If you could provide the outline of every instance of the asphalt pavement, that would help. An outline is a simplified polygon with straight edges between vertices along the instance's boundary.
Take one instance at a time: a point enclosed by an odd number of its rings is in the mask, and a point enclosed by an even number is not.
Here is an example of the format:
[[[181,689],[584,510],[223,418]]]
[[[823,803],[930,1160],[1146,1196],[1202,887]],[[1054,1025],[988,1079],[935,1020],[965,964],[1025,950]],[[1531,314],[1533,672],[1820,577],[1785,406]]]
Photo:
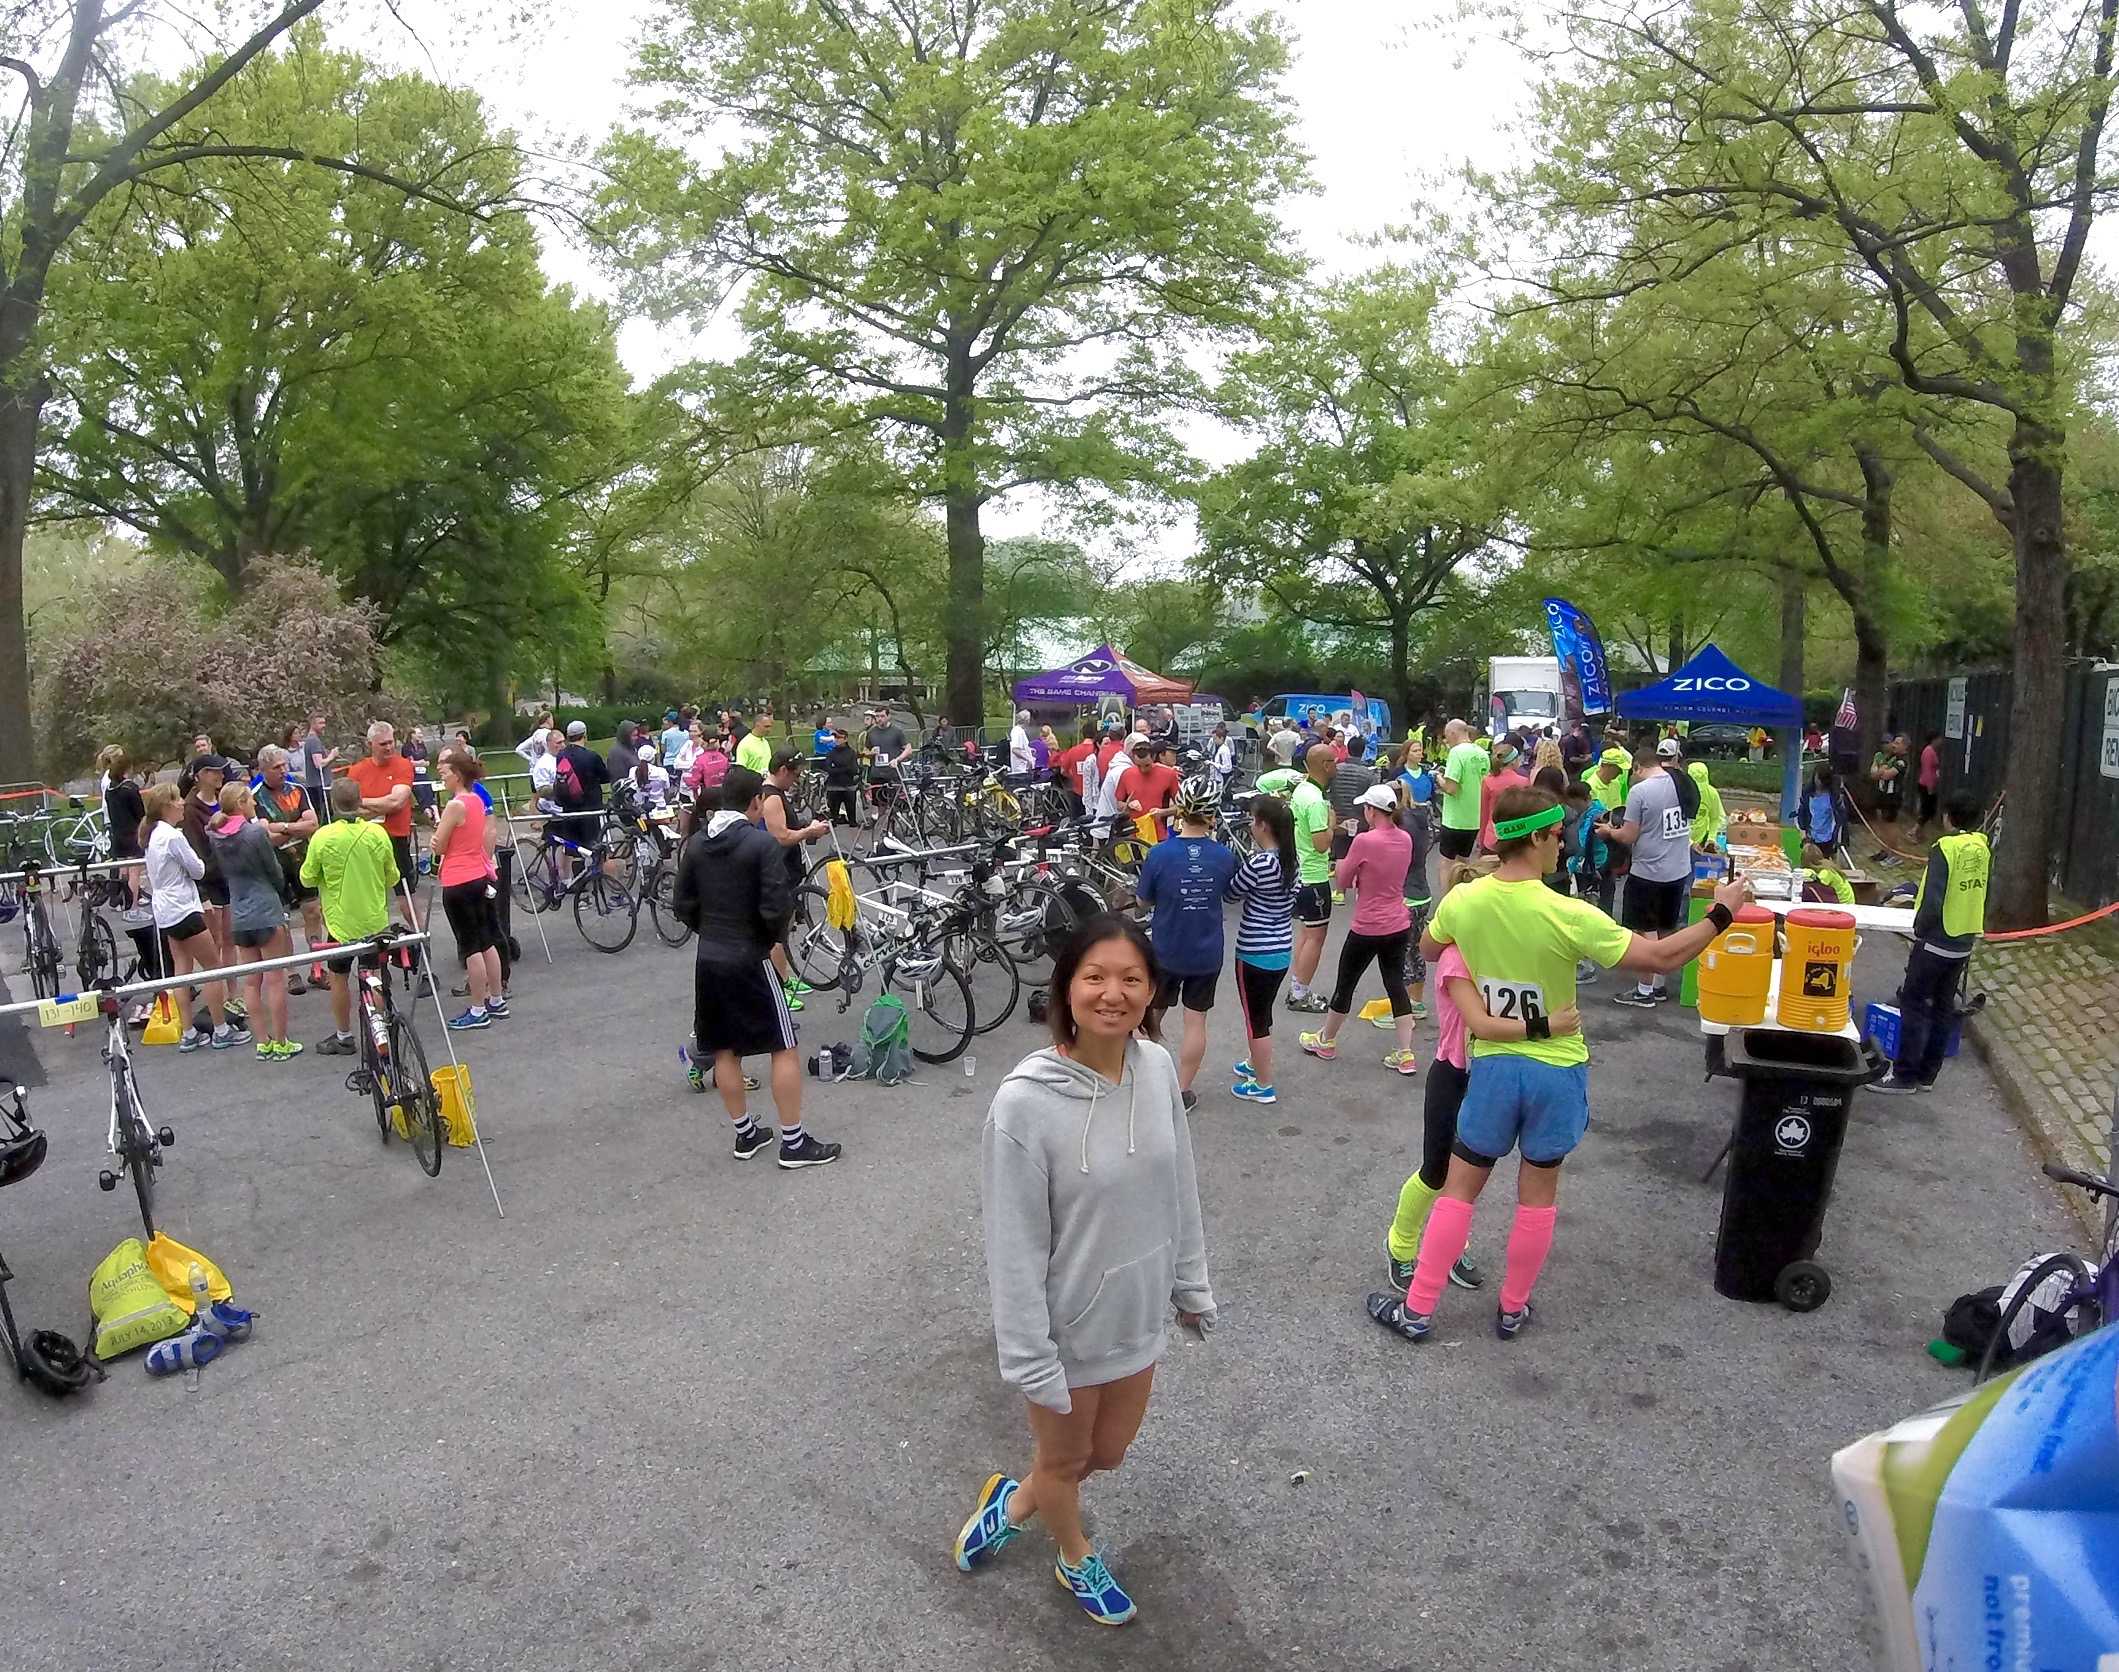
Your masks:
[[[509,1023],[462,1037],[506,1219],[467,1150],[430,1181],[343,1085],[344,1060],[141,1051],[149,1111],[178,1132],[160,1188],[165,1228],[223,1264],[259,1331],[191,1382],[148,1378],[137,1354],[79,1401],[0,1389],[8,1667],[798,1669],[1111,1666],[1172,1669],[1491,1667],[1762,1671],[1866,1666],[1867,1608],[1842,1547],[1825,1465],[1832,1449],[1966,1385],[1922,1353],[1951,1298],[2073,1238],[1980,1064],[1961,1058],[1931,1098],[1860,1101],[1820,1255],[1837,1287],[1812,1315],[1722,1300],[1709,1284],[1720,1187],[1699,1182],[1736,1108],[1730,1081],[1706,1082],[1692,1017],[1613,1007],[1610,977],[1586,994],[1594,1124],[1562,1181],[1560,1228],[1532,1330],[1506,1346],[1490,1330],[1513,1182],[1505,1163],[1472,1231],[1489,1289],[1446,1293],[1436,1342],[1413,1349],[1364,1317],[1397,1187],[1417,1158],[1421,1085],[1381,1068],[1388,1035],[1355,1021],[1337,1063],[1302,1058],[1284,1012],[1278,1106],[1243,1106],[1226,1095],[1241,1032],[1226,982],[1193,1126],[1221,1330],[1204,1346],[1174,1340],[1128,1468],[1090,1485],[1091,1530],[1141,1609],[1124,1632],[1100,1632],[1054,1583],[1042,1533],[971,1578],[954,1571],[949,1544],[987,1473],[1027,1463],[1024,1414],[995,1371],[976,1202],[979,1126],[1002,1074],[1042,1038],[1021,1016],[903,1088],[805,1083],[804,1120],[847,1150],[837,1166],[797,1174],[732,1159],[718,1099],[689,1092],[675,1054],[689,1022],[691,956],[642,937],[620,956],[597,954],[559,917],[548,966],[531,933]],[[80,1335],[89,1270],[136,1223],[129,1192],[98,1193],[107,1085],[90,1032],[15,1035],[46,1078],[33,1100],[52,1147],[41,1173],[0,1195],[0,1234],[18,1317]],[[804,1046],[856,1036],[861,1010],[815,994],[802,1018]],[[1895,987],[1899,946],[1873,936],[1857,972],[1867,998]],[[327,1031],[323,997],[294,1000],[298,1038]],[[431,1005],[421,1024],[433,1060],[445,1059]]]

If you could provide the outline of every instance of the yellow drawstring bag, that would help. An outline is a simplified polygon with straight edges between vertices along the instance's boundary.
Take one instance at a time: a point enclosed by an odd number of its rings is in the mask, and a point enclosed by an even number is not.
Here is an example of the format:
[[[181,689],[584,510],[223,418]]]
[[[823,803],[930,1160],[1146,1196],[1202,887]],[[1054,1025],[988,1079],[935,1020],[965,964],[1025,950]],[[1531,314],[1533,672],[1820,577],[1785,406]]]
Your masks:
[[[157,1230],[145,1248],[145,1260],[149,1271],[169,1297],[189,1315],[195,1310],[189,1280],[189,1268],[194,1261],[202,1268],[212,1300],[224,1301],[232,1299],[232,1288],[222,1271],[211,1259]]]
[[[138,1238],[126,1238],[92,1272],[89,1291],[94,1327],[93,1351],[100,1358],[112,1358],[180,1333],[190,1326],[190,1308],[176,1303],[150,1268],[145,1248]]]
[[[173,1045],[181,1040],[183,1031],[173,993],[165,991],[157,994],[141,1043],[148,1046]]]
[[[857,901],[851,884],[849,868],[844,861],[834,859],[827,864],[827,921],[832,928],[842,931],[852,930],[857,920]]]

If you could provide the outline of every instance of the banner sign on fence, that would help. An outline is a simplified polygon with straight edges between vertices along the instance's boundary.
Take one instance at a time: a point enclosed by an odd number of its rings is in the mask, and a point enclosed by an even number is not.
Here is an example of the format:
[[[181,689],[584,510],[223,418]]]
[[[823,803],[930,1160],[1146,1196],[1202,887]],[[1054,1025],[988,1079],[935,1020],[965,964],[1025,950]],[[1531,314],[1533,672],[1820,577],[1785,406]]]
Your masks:
[[[1945,734],[1950,739],[1963,739],[1965,735],[1965,723],[1968,683],[1967,678],[1959,677],[1950,680],[1947,688]]]
[[[2107,681],[2104,693],[2103,714],[2103,729],[2099,760],[2099,773],[2106,778],[2119,779],[2119,677]]]
[[[1549,597],[1543,600],[1556,657],[1561,664],[1562,684],[1569,720],[1612,711],[1611,684],[1603,646],[1590,617],[1566,599]]]

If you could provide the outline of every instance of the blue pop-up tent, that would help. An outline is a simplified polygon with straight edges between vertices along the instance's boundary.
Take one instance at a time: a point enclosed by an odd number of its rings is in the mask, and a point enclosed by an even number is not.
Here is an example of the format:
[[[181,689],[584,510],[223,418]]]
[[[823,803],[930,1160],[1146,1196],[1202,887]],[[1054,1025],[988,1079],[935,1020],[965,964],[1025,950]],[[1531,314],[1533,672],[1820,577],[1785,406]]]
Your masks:
[[[1794,728],[1801,724],[1801,701],[1752,677],[1711,643],[1701,648],[1683,667],[1659,682],[1621,694],[1617,700],[1617,713],[1628,719],[1662,719],[1692,723],[1723,722]]]

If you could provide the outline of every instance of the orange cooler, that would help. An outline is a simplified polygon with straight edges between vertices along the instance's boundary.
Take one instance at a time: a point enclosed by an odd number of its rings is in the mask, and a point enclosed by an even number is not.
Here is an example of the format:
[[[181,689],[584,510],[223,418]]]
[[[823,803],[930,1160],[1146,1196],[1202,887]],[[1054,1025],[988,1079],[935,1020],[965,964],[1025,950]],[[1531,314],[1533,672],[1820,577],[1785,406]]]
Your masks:
[[[1730,928],[1717,937],[1698,960],[1698,1013],[1701,1021],[1732,1026],[1752,1025],[1764,1022],[1774,960],[1774,914],[1765,908],[1751,904],[1739,909]]]
[[[1849,1025],[1851,965],[1856,945],[1856,925],[1852,915],[1836,910],[1808,909],[1789,912],[1787,919],[1787,944],[1781,974],[1777,1018],[1784,1027],[1805,1031],[1836,1032]]]

